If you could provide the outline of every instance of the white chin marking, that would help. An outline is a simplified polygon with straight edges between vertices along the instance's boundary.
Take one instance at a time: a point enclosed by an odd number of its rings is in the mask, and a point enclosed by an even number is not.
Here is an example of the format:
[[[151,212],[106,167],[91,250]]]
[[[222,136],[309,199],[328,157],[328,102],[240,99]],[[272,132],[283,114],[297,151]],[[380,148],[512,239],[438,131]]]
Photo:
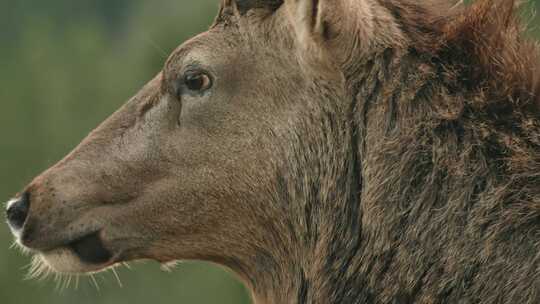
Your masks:
[[[22,246],[22,244],[20,242],[21,232],[20,230],[16,230],[12,228],[11,229],[11,225],[10,227],[11,231],[14,236],[17,243]]]
[[[12,227],[8,221],[8,226],[9,226],[12,233],[15,237],[18,243],[20,244],[19,239],[20,241],[21,231],[22,230],[17,230]],[[14,198],[12,199],[6,203],[6,210],[7,210],[14,204],[19,200],[15,198]]]
[[[8,209],[19,200],[14,198],[10,200],[6,203],[6,210]]]
[[[98,266],[94,266],[83,263],[70,249],[66,248],[59,248],[48,252],[40,254],[42,260],[49,268],[55,272],[69,274],[78,274],[83,273],[96,272],[104,269]]]

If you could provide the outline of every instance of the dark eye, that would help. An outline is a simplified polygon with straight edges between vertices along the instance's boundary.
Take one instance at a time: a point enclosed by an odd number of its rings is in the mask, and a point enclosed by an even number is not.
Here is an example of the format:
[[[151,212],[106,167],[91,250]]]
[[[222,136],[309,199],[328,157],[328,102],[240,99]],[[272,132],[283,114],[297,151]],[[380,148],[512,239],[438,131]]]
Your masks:
[[[206,74],[202,72],[190,72],[192,73],[187,73],[184,77],[184,83],[186,88],[191,91],[196,92],[202,92],[209,89],[212,85],[212,82],[210,77]]]

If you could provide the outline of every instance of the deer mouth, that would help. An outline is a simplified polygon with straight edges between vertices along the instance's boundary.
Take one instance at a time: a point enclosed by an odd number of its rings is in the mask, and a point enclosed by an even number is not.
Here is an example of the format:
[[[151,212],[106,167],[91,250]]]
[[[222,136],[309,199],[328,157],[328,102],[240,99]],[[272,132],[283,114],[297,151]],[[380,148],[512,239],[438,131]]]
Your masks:
[[[112,253],[105,247],[102,240],[99,235],[99,232],[96,232],[75,240],[68,244],[68,248],[76,255],[77,255],[82,262],[95,265],[104,264],[110,261],[112,257]]]
[[[72,274],[76,274],[102,271],[115,263],[115,257],[110,249],[108,249],[98,231],[80,237],[45,251],[38,251],[41,260],[47,267],[55,272]]]

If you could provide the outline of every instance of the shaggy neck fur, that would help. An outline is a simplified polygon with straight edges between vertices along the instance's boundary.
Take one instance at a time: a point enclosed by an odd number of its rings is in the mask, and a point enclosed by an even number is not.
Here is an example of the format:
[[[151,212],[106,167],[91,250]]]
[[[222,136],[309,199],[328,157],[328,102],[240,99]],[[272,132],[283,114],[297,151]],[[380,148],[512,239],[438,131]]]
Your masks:
[[[301,175],[304,184],[290,192],[304,210],[302,235],[311,236],[300,243],[297,263],[289,266],[289,280],[266,299],[267,303],[423,303],[431,302],[534,303],[540,300],[540,282],[535,274],[540,264],[539,252],[540,184],[540,129],[536,78],[520,63],[527,62],[536,67],[535,57],[524,51],[538,51],[519,39],[519,25],[512,15],[513,6],[484,0],[446,26],[432,28],[432,38],[442,28],[448,40],[438,46],[411,48],[385,48],[368,60],[360,61],[346,72],[358,71],[347,76],[349,87],[357,102],[352,125],[335,123],[345,116],[334,113],[327,118],[322,131],[328,144],[320,167],[304,163],[302,167],[314,169]],[[336,172],[326,175],[317,170],[336,167]],[[420,32],[409,28],[409,39]],[[410,12],[394,7],[403,16]],[[340,133],[344,126],[354,131]],[[505,41],[509,49],[501,48],[501,41]],[[487,50],[495,42],[499,48]],[[487,45],[469,45],[483,42]]]
[[[256,303],[535,303],[540,302],[540,283],[538,275],[540,264],[540,121],[538,97],[537,68],[536,54],[538,49],[520,39],[520,26],[514,18],[512,1],[480,1],[474,6],[452,16],[423,18],[432,23],[419,23],[419,16],[427,11],[407,0],[394,5],[381,1],[394,15],[410,42],[409,46],[380,48],[370,56],[344,68],[349,97],[326,92],[327,99],[319,103],[309,103],[295,134],[290,134],[293,148],[287,150],[274,201],[285,210],[282,222],[275,228],[272,238],[281,238],[279,248],[266,247],[242,268]]]
[[[356,130],[358,138],[348,132],[338,133],[346,124],[323,124],[327,136],[314,143],[311,149],[328,157],[318,160],[301,157],[304,146],[289,165],[297,175],[282,179],[284,201],[291,201],[294,216],[287,217],[288,250],[272,250],[267,253],[263,269],[253,280],[255,303],[429,303],[434,302],[457,303],[463,301],[478,303],[537,303],[540,284],[535,275],[540,264],[537,221],[540,217],[538,147],[528,156],[536,159],[530,168],[519,167],[516,173],[509,173],[509,165],[517,159],[507,159],[506,153],[523,156],[522,151],[512,152],[500,145],[509,134],[497,128],[495,123],[478,118],[478,113],[457,111],[465,100],[459,93],[452,93],[450,79],[413,55],[387,49],[373,61],[365,63],[367,72],[360,79],[363,84],[357,88]],[[526,142],[527,138],[513,135],[513,144]]]
[[[279,303],[344,303],[351,295],[353,283],[357,278],[356,274],[348,273],[359,256],[361,245],[361,224],[360,197],[361,191],[360,162],[357,151],[357,135],[354,131],[352,112],[354,98],[344,98],[328,90],[325,101],[307,102],[309,109],[301,109],[300,121],[293,122],[295,127],[287,128],[291,133],[287,134],[289,146],[283,149],[285,163],[281,165],[277,186],[272,192],[276,194],[273,205],[281,206],[285,212],[279,216],[280,222],[271,236],[279,235],[281,239],[274,248],[266,247],[261,256],[268,257],[259,275],[252,276],[251,285],[253,289],[255,302],[268,304]],[[246,272],[253,273],[253,269],[261,269],[261,263],[247,267]],[[325,85],[316,83],[317,88]]]

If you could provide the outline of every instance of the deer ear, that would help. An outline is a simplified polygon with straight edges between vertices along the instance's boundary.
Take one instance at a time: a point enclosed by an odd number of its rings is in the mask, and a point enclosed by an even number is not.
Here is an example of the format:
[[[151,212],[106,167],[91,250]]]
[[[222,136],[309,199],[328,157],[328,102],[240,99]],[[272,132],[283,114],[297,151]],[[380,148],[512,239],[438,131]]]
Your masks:
[[[375,30],[374,25],[374,1],[370,0],[285,0],[287,16],[294,29],[300,50],[304,52],[304,57],[309,56],[316,60],[326,56],[328,62],[328,55],[336,64],[345,64],[353,54],[358,54],[358,49],[369,44],[369,40]]]
[[[288,18],[294,29],[299,50],[304,59],[319,61],[319,62],[328,61],[328,56],[335,57],[336,56],[340,57],[342,55],[335,53],[339,48],[340,41],[339,37],[343,32],[347,31],[348,23],[351,18],[347,17],[348,10],[344,9],[344,4],[352,0],[285,0]],[[360,2],[364,0],[358,0],[354,2]]]
[[[328,35],[331,24],[328,19],[328,12],[329,8],[326,0],[287,0],[287,6],[288,12],[298,37],[303,41],[306,40],[325,40],[329,38]]]

